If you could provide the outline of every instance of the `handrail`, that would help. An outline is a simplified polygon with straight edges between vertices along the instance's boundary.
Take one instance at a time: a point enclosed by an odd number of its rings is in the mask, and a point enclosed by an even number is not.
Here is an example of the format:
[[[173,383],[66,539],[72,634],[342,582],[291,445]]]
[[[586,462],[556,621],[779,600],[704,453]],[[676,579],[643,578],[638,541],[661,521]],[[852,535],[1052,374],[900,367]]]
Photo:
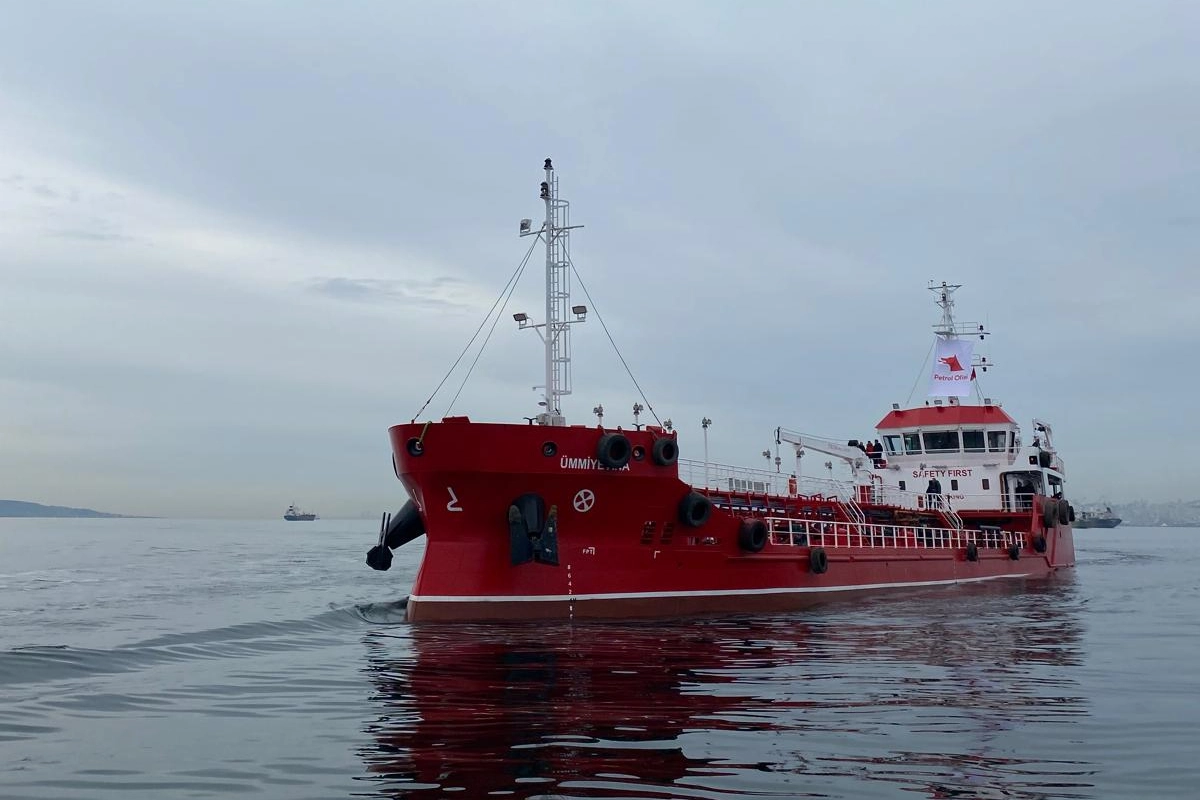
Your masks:
[[[781,517],[766,517],[770,545],[785,546],[857,547],[921,548],[938,547],[955,549],[963,548],[972,543],[981,548],[1006,549],[1013,544],[1023,546],[1029,532],[1017,532],[995,529],[977,530],[923,527],[919,526],[827,521]]]

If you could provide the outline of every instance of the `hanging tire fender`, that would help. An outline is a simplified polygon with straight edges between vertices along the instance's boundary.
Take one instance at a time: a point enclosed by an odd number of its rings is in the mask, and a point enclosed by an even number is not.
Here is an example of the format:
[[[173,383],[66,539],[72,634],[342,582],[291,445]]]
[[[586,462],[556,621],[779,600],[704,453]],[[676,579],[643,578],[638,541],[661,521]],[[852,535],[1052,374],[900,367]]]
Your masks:
[[[1056,524],[1059,515],[1056,500],[1046,497],[1043,502],[1043,510],[1042,519],[1043,523],[1046,528],[1053,528]]]
[[[740,525],[738,536],[739,547],[744,550],[751,553],[759,553],[765,546],[768,539],[768,527],[762,519],[743,519]]]
[[[698,528],[707,523],[712,513],[712,503],[706,496],[698,492],[692,491],[682,498],[678,507],[678,514],[681,522],[688,527]]]
[[[679,449],[677,441],[672,437],[664,437],[655,440],[652,446],[651,455],[654,463],[660,466],[672,466],[677,462],[679,455]]]
[[[970,562],[976,562],[979,560],[978,547],[975,542],[969,542],[966,547],[966,559]]]
[[[824,574],[828,568],[828,559],[826,551],[821,547],[813,547],[810,552],[810,568],[813,574]]]
[[[627,465],[632,455],[632,449],[629,439],[621,433],[611,432],[601,436],[597,444],[596,459],[603,467],[610,469],[622,469]]]

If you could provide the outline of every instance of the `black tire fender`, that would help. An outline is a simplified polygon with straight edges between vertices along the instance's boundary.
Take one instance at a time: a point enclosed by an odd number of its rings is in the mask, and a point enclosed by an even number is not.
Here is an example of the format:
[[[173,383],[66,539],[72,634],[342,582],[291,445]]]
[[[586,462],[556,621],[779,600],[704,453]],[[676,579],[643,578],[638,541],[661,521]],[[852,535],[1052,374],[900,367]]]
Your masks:
[[[654,463],[660,466],[671,466],[675,464],[679,457],[679,449],[677,441],[673,438],[664,437],[655,440],[652,447],[651,455]]]
[[[828,559],[826,551],[821,547],[813,547],[810,552],[810,567],[813,574],[824,574],[828,568]]]
[[[768,538],[768,527],[762,519],[743,519],[740,526],[738,536],[739,547],[748,552],[756,553],[761,551],[766,545]]]
[[[707,523],[712,513],[712,502],[704,495],[692,490],[680,500],[678,509],[680,521],[688,527],[698,528]]]
[[[632,448],[629,439],[621,433],[611,432],[601,436],[598,442],[596,460],[604,467],[610,469],[621,469],[627,465],[632,455]]]

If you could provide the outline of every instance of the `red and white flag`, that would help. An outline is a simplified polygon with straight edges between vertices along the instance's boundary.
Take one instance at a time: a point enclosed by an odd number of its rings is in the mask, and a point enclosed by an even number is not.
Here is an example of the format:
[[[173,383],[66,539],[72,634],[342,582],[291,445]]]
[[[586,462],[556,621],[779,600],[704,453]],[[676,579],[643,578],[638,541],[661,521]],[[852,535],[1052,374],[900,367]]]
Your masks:
[[[928,396],[950,396],[963,397],[970,395],[971,381],[976,377],[972,366],[973,350],[973,340],[965,339],[937,337],[934,361]]]

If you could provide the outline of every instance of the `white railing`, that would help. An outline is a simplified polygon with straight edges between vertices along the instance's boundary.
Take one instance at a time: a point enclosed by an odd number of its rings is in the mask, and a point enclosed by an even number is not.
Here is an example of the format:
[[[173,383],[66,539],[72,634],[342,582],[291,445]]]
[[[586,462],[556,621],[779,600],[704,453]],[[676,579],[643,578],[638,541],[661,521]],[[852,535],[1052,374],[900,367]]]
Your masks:
[[[996,529],[972,530],[926,527],[890,524],[864,524],[849,522],[813,520],[778,517],[766,517],[765,521],[768,527],[770,544],[776,546],[818,546],[830,548],[848,547],[931,548],[963,548],[971,542],[980,548],[1005,549],[1013,544],[1023,545],[1029,533],[1006,531]]]
[[[741,467],[723,464],[683,459],[678,459],[679,478],[693,487],[738,494],[769,494],[779,496],[787,496],[789,475],[772,471]]]
[[[791,493],[789,483],[792,477],[787,473],[685,459],[678,459],[679,478],[691,486],[724,493],[761,495],[768,494],[780,497],[788,497]],[[817,495],[846,502],[855,498],[855,488],[852,482],[810,477],[802,477],[797,480],[796,494],[812,497]]]

